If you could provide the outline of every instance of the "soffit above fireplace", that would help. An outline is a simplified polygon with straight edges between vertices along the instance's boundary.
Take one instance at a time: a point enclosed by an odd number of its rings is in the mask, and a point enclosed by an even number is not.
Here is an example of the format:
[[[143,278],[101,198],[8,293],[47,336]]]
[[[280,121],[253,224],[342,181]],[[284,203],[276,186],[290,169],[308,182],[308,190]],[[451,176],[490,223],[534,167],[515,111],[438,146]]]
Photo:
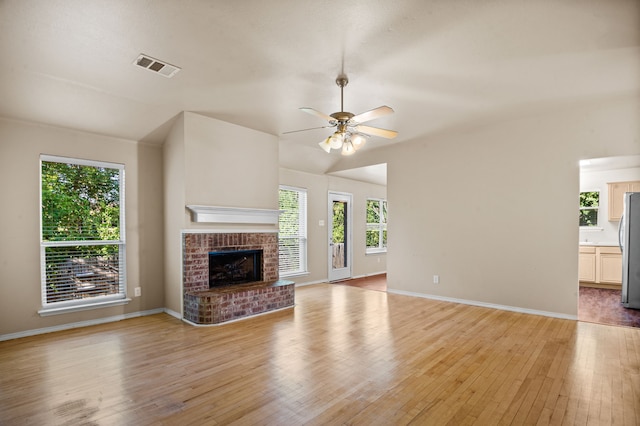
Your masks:
[[[278,225],[280,210],[263,209],[243,208],[191,205],[185,206],[190,212],[192,222],[205,223],[223,223],[246,224],[261,224]]]

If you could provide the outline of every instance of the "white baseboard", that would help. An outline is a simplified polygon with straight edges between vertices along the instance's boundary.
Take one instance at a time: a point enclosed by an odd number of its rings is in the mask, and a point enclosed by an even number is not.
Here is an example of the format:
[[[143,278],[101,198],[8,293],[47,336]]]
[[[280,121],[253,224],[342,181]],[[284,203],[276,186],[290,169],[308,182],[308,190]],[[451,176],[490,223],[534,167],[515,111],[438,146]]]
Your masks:
[[[0,335],[0,341],[3,341],[42,334],[65,330],[76,328],[89,326],[119,321],[132,318],[156,314],[166,312],[166,309],[162,308],[159,308],[150,310],[135,312],[126,314],[108,317],[91,320],[83,321],[55,326],[23,331],[21,332]]]
[[[529,314],[537,315],[556,318],[574,320],[578,320],[578,316],[560,313],[537,310],[483,302],[470,300],[453,298],[441,296],[397,290],[388,288],[387,291],[389,293],[429,299],[448,302],[458,303],[462,304],[489,308],[507,311]]]
[[[177,312],[167,308],[166,309],[165,307],[163,311],[169,315],[177,319],[181,320],[183,319],[181,314]]]

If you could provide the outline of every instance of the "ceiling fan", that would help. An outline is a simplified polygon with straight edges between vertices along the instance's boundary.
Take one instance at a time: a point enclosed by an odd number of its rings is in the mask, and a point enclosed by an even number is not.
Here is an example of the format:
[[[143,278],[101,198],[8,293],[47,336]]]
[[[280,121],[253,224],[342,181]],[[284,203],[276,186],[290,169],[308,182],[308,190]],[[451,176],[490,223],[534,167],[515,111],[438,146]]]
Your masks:
[[[305,107],[299,109],[305,112],[328,121],[329,125],[320,127],[287,132],[285,134],[324,128],[336,127],[336,131],[331,135],[319,143],[320,147],[328,153],[333,149],[342,149],[342,155],[350,155],[363,146],[369,136],[379,136],[385,138],[391,139],[397,136],[398,132],[380,128],[362,125],[364,123],[389,114],[394,113],[393,109],[387,106],[383,106],[355,115],[349,112],[344,111],[343,94],[344,87],[348,84],[348,79],[346,75],[342,74],[336,78],[336,84],[340,87],[341,97],[341,111],[328,115],[311,108]]]

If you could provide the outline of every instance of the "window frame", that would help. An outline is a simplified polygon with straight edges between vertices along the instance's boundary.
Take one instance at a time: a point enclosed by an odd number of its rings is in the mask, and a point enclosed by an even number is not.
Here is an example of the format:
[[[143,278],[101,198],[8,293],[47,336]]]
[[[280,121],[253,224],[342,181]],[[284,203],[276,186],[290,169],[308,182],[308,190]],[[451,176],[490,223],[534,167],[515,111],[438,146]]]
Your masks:
[[[580,225],[579,223],[579,228],[585,230],[594,230],[600,228],[600,201],[601,191],[598,189],[592,189],[594,190],[580,191],[579,196],[584,193],[598,193],[598,205],[594,207],[586,206],[582,206],[580,198],[579,199],[579,212],[586,210],[596,210],[596,225]]]
[[[41,284],[41,301],[42,307],[38,312],[40,316],[47,316],[103,307],[121,305],[132,301],[127,297],[126,262],[125,185],[125,168],[124,164],[42,154],[39,160],[39,216]],[[44,224],[43,217],[43,194],[42,177],[43,163],[59,163],[118,170],[119,176],[119,240],[80,240],[58,241],[44,241],[43,228]],[[115,244],[118,248],[118,294],[98,295],[85,298],[53,302],[47,301],[46,249],[50,247],[96,246]]]
[[[365,205],[365,254],[372,254],[387,253],[387,247],[384,243],[384,232],[387,231],[387,227],[388,223],[386,215],[379,214],[379,223],[368,223],[368,208],[370,200],[380,203],[380,211],[386,211],[388,215],[388,201],[385,199],[374,197],[367,197]],[[371,247],[367,246],[366,238],[366,233],[373,228],[377,228],[379,234],[378,239],[378,247]],[[386,209],[383,209],[383,204],[386,205]]]
[[[290,277],[304,275],[308,274],[307,250],[308,250],[308,228],[307,224],[308,206],[307,200],[308,198],[307,189],[285,185],[279,185],[279,208],[280,206],[280,191],[294,191],[298,193],[298,237],[298,249],[300,254],[299,267],[294,270],[289,269],[283,270],[283,263],[279,261],[279,277]],[[283,237],[280,230],[282,214],[285,211],[280,209],[278,237],[279,260],[282,255],[280,241],[284,238],[295,238],[290,236]]]

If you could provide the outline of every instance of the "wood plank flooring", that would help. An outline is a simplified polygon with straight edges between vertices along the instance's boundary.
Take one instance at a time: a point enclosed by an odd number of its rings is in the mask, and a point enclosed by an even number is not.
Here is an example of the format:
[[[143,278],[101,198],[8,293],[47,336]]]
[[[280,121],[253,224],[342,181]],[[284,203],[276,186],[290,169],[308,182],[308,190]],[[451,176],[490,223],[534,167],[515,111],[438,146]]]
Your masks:
[[[607,424],[636,425],[640,423],[640,330],[529,315],[392,294],[341,285],[320,284],[296,289],[296,308],[213,327],[193,327],[164,314],[14,340],[0,342],[0,425],[254,425],[344,424],[363,425],[436,425]]]
[[[620,289],[604,288],[605,287],[584,286],[581,284],[579,290],[579,297],[578,320],[583,321],[592,322],[600,324],[616,325],[632,327],[640,327],[640,310],[624,308],[621,303]],[[387,285],[386,274],[378,274],[373,276],[357,278],[336,282],[334,284],[351,286],[379,291],[387,291]]]

